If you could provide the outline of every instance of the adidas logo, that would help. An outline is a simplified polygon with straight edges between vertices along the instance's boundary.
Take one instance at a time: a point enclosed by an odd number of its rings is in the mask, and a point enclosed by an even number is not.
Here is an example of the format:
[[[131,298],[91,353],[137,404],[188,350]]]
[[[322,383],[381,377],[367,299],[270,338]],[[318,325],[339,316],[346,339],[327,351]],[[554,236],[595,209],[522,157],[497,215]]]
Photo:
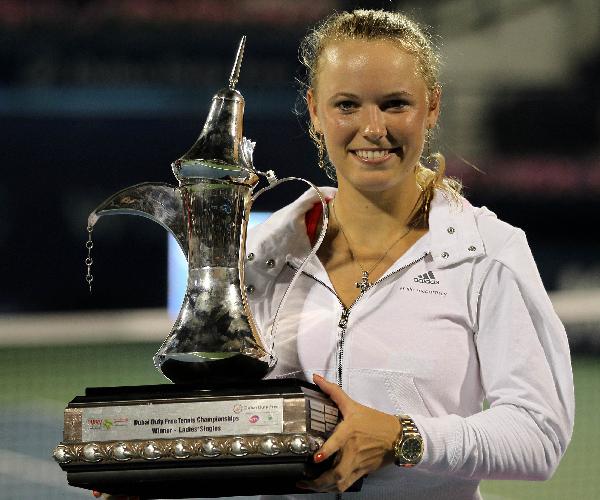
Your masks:
[[[429,271],[429,272],[419,275],[413,279],[415,282],[427,284],[439,284],[439,282],[435,277],[432,271]]]

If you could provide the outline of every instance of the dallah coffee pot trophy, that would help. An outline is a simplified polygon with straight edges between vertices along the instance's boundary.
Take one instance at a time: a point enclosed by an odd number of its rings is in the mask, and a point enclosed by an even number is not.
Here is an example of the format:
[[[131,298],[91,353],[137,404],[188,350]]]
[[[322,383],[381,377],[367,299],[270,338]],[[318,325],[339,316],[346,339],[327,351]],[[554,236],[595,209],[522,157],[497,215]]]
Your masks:
[[[242,136],[244,99],[236,87],[246,38],[241,40],[228,86],[215,94],[201,134],[190,150],[171,165],[179,186],[145,182],[123,190],[104,201],[88,218],[88,252],[92,249],[91,233],[97,221],[105,215],[126,214],[142,215],[159,223],[172,234],[188,258],[188,285],[178,318],[153,360],[155,365],[173,384],[126,387],[86,388],[85,395],[75,397],[64,410],[64,437],[53,453],[71,485],[115,494],[134,495],[146,498],[173,498],[294,493],[296,481],[326,468],[328,464],[313,465],[311,457],[335,427],[339,419],[337,407],[314,385],[300,380],[261,380],[277,362],[272,352],[272,332],[259,332],[253,321],[244,284],[245,238],[251,204],[262,192],[292,178],[277,180],[273,173],[256,171],[252,162],[253,143]],[[319,191],[324,208],[323,230],[311,257],[322,240],[327,223],[325,200]],[[254,193],[261,176],[266,178],[268,185]],[[91,287],[91,256],[89,252],[87,280]]]

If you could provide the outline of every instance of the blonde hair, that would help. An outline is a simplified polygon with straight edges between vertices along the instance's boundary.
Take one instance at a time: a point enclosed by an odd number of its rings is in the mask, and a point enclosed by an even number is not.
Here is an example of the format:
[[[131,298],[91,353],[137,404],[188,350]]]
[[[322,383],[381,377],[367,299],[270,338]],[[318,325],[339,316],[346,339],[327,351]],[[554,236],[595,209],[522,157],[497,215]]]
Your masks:
[[[400,13],[381,10],[360,10],[349,12],[336,13],[327,18],[307,34],[300,43],[299,58],[306,70],[305,81],[301,81],[303,94],[309,88],[316,89],[321,55],[328,44],[340,40],[387,40],[398,44],[404,50],[416,58],[418,74],[423,78],[429,92],[429,98],[440,89],[439,77],[440,61],[439,53],[425,32],[417,23]],[[455,199],[459,198],[462,188],[460,181],[445,176],[445,157],[439,152],[428,156],[427,161],[437,162],[437,168],[433,169],[420,163],[416,167],[416,179],[422,191],[409,222],[410,227],[427,227],[430,204],[435,189],[441,189]],[[319,143],[322,139],[310,123],[309,134],[319,149]]]

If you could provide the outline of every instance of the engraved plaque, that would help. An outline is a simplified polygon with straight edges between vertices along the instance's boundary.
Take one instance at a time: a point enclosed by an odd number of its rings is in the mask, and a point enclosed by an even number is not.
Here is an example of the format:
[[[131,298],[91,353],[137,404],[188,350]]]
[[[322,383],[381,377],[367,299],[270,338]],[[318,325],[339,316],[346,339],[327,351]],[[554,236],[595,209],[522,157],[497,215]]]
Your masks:
[[[167,403],[153,403],[142,405],[121,405],[84,408],[82,414],[82,441],[105,441],[131,439],[182,438],[205,436],[251,435],[276,434],[283,432],[283,398],[275,399],[249,399],[218,401],[206,401]]]

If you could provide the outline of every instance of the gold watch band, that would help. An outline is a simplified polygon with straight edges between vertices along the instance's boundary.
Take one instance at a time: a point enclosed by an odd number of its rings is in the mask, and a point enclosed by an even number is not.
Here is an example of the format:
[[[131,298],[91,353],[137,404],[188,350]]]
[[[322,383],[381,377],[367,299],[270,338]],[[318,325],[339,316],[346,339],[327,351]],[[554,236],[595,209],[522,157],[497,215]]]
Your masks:
[[[394,444],[393,449],[396,465],[404,467],[413,467],[419,463],[423,454],[423,440],[419,431],[416,425],[410,416],[402,414],[397,416],[401,426],[400,434]]]
[[[410,416],[401,414],[396,416],[399,420],[402,428],[402,432],[406,432],[419,433],[418,429],[416,425]]]

